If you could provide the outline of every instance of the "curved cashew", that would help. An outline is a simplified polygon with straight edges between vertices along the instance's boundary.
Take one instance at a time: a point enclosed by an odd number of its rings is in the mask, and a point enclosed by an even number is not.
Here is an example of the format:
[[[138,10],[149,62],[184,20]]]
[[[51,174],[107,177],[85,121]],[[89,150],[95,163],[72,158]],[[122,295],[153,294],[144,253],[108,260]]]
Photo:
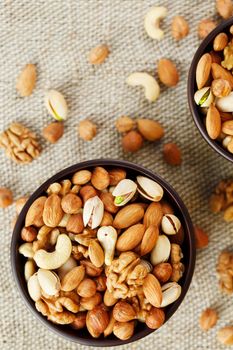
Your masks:
[[[153,6],[147,13],[144,20],[144,27],[148,35],[149,36],[153,39],[160,40],[164,37],[164,31],[159,28],[160,22],[160,20],[166,17],[167,15],[167,10],[165,7],[161,6]]]
[[[136,72],[129,75],[126,81],[128,85],[133,86],[138,86],[140,85],[144,87],[145,96],[146,98],[149,102],[153,102],[159,97],[160,93],[160,89],[159,85],[154,77],[153,78],[150,74],[143,72]]]
[[[34,254],[34,259],[38,267],[45,269],[52,270],[57,269],[65,263],[69,258],[71,254],[72,248],[72,246],[70,238],[65,234],[62,234],[58,236],[58,237],[54,252],[48,252],[42,249],[36,251],[35,256]]]
[[[112,262],[114,257],[116,241],[117,241],[117,231],[111,226],[103,226],[98,230],[97,237],[102,246],[104,250],[105,256],[105,264],[109,266]]]
[[[26,242],[28,243],[23,243],[19,248],[19,253],[23,255],[24,257],[29,258],[33,258],[34,254],[33,245],[34,244],[30,243]]]

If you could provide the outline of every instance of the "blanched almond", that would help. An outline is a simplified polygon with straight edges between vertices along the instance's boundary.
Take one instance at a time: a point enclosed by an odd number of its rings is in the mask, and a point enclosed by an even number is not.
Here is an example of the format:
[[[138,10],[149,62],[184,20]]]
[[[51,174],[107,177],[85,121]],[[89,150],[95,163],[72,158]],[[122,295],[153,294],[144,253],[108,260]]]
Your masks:
[[[161,287],[159,282],[155,276],[151,274],[148,274],[144,281],[143,287],[143,291],[145,295],[145,296],[149,303],[156,307],[160,307],[162,300],[162,292]]]
[[[51,194],[46,200],[44,205],[43,216],[43,220],[45,224],[46,225],[50,227],[55,227],[59,224],[63,217],[64,213],[61,207],[61,198],[56,194]]]
[[[213,139],[217,139],[221,132],[221,119],[220,114],[216,107],[212,104],[211,104],[208,110],[206,120],[206,126],[207,132],[210,138]]]
[[[141,224],[137,224],[130,227],[125,231],[124,231],[118,239],[117,241],[116,248],[118,250],[123,252],[124,251],[133,250],[141,241],[145,231],[145,226]]]

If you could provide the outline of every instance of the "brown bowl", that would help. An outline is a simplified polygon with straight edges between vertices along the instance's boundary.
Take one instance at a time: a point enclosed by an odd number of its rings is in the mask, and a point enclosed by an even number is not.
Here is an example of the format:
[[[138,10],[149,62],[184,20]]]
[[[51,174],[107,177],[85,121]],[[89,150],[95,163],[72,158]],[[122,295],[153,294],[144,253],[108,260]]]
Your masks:
[[[73,173],[79,170],[92,168],[96,166],[102,166],[106,168],[117,167],[125,168],[129,177],[135,177],[136,174],[144,175],[158,182],[164,188],[164,198],[167,198],[174,208],[181,221],[185,233],[182,248],[184,255],[185,272],[182,278],[179,282],[182,287],[182,293],[178,300],[166,308],[166,321],[174,314],[183,300],[188,290],[194,271],[196,253],[194,236],[192,223],[188,212],[180,197],[168,183],[159,176],[148,170],[138,165],[124,161],[113,160],[109,159],[91,160],[77,164],[63,170],[49,179],[36,190],[29,199],[22,210],[19,216],[14,229],[11,245],[11,262],[14,278],[19,291],[25,303],[32,313],[49,329],[68,340],[91,346],[112,346],[126,344],[140,339],[153,332],[153,330],[148,328],[144,323],[138,323],[135,329],[135,333],[129,340],[123,341],[112,335],[106,338],[102,336],[97,339],[91,337],[87,330],[75,330],[68,326],[53,324],[40,314],[36,309],[33,301],[28,294],[27,285],[24,278],[24,267],[25,259],[18,251],[19,246],[22,242],[20,235],[21,230],[24,224],[26,214],[30,206],[36,198],[44,194],[50,184],[71,177]]]
[[[189,107],[193,117],[195,124],[202,136],[209,145],[218,153],[225,158],[232,162],[233,162],[233,155],[228,151],[217,141],[210,138],[207,133],[206,128],[204,124],[204,118],[194,100],[194,95],[197,89],[196,80],[196,68],[199,60],[203,54],[212,50],[213,46],[213,41],[216,36],[221,32],[227,32],[229,35],[229,29],[233,22],[233,17],[220,23],[202,42],[195,54],[190,67],[188,79],[188,97]]]

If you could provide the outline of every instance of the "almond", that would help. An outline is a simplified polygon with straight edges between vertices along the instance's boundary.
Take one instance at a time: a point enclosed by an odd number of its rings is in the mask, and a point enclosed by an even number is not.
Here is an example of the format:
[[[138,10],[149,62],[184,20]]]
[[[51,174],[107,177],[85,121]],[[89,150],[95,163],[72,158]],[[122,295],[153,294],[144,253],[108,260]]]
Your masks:
[[[61,206],[61,198],[56,194],[51,194],[46,200],[44,205],[43,216],[43,220],[45,224],[46,225],[50,227],[55,227],[59,224],[63,217],[64,213]]]
[[[138,129],[139,131],[146,140],[151,141],[156,141],[161,139],[164,135],[164,129],[161,124],[156,121],[148,119],[138,119],[137,122]]]
[[[65,275],[62,279],[61,282],[61,289],[62,291],[66,291],[68,292],[73,290],[78,287],[78,286],[83,279],[84,279],[85,273],[85,267],[83,266],[79,266],[75,267],[67,273]]]
[[[79,214],[70,215],[68,222],[66,226],[66,230],[69,232],[70,232],[78,234],[82,232],[84,228],[83,217],[81,213],[77,213]]]
[[[72,180],[73,184],[78,185],[83,185],[90,181],[91,179],[92,173],[88,170],[81,170],[77,172],[73,175]]]
[[[208,110],[206,120],[206,129],[208,134],[211,139],[217,139],[221,132],[221,119],[220,114],[217,108],[212,104],[211,104]]]
[[[211,56],[209,53],[205,53],[200,59],[197,65],[196,72],[196,80],[198,89],[200,89],[205,86],[206,82],[207,82],[210,75],[212,60]]]
[[[221,79],[228,80],[228,82],[230,83],[232,90],[233,88],[233,77],[231,73],[218,64],[216,63],[212,63],[211,68],[213,79]]]
[[[34,201],[30,207],[26,215],[25,222],[25,226],[27,227],[32,225],[38,227],[40,227],[44,225],[43,216],[43,212],[45,203],[47,198],[45,196],[41,196]]]
[[[142,219],[144,215],[144,211],[143,207],[139,204],[131,204],[127,205],[119,211],[118,212],[115,217],[113,222],[113,226],[118,229],[128,228],[129,227],[137,223]]]
[[[233,120],[228,120],[230,121],[225,121],[222,125],[222,132],[228,135],[229,135],[233,136]]]
[[[199,249],[207,247],[209,242],[208,236],[201,228],[196,226],[194,229],[196,245],[196,248]]]
[[[101,267],[104,263],[104,258],[105,258],[103,249],[102,248],[99,243],[94,240],[92,240],[89,245],[88,251],[89,257],[93,265],[97,267]]]
[[[179,80],[179,74],[176,67],[172,61],[168,59],[160,59],[158,63],[158,72],[159,78],[163,84],[169,87],[171,87],[176,86]]]
[[[159,226],[160,224],[163,216],[163,212],[161,204],[158,202],[154,202],[150,204],[146,210],[143,220],[143,224],[147,227],[151,226],[151,225],[160,227]]]
[[[161,287],[159,282],[155,276],[151,274],[148,274],[144,281],[143,287],[143,291],[146,298],[149,303],[156,307],[160,307],[160,306],[162,302],[162,292]]]
[[[93,172],[92,174],[91,181],[92,185],[98,190],[102,190],[106,189],[109,185],[110,181],[110,178],[108,172],[102,167],[96,167]]]
[[[181,152],[181,151],[175,143],[168,143],[163,146],[163,153],[164,159],[168,164],[173,165],[179,165],[182,163]]]
[[[126,178],[126,171],[124,169],[118,168],[114,168],[116,169],[112,169],[108,171],[110,179],[110,186],[115,186],[122,180]]]
[[[133,250],[141,241],[145,231],[145,226],[141,224],[137,224],[130,227],[125,231],[124,231],[118,239],[117,241],[116,248],[118,250],[122,252],[124,251]]]
[[[115,206],[114,201],[114,196],[109,192],[102,192],[100,195],[100,199],[101,199],[104,205],[104,209],[110,213],[114,214],[115,213],[118,211],[119,207]]]
[[[146,229],[146,230],[143,236],[140,248],[140,255],[142,256],[147,254],[153,249],[156,244],[159,234],[159,230],[157,226],[151,225]]]
[[[227,46],[228,42],[228,38],[227,34],[223,32],[224,33],[219,33],[215,38],[213,44],[213,49],[216,51],[221,51]]]
[[[34,64],[27,64],[23,69],[17,79],[16,88],[17,89],[20,96],[23,97],[31,95],[33,90],[35,86],[36,80],[36,68]]]

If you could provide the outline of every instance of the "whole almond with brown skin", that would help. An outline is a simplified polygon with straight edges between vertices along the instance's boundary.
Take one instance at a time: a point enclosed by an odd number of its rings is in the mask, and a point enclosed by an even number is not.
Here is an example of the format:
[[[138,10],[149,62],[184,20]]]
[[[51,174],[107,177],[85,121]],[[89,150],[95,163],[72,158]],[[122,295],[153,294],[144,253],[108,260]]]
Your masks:
[[[149,303],[156,307],[160,307],[160,306],[162,302],[162,292],[160,284],[156,277],[152,274],[148,274],[144,281],[143,287],[143,291],[145,296]]]
[[[96,167],[93,172],[92,174],[91,181],[92,185],[98,190],[102,190],[106,189],[109,185],[110,181],[110,178],[108,172],[102,167]]]
[[[98,194],[96,190],[93,186],[90,185],[86,185],[81,188],[79,193],[82,198],[84,203],[90,198],[94,197]]]
[[[51,123],[45,127],[43,129],[42,133],[44,138],[49,142],[53,144],[57,142],[63,135],[64,131],[64,124],[60,122],[54,122],[52,123]]]
[[[144,210],[142,206],[140,204],[136,203],[137,204],[130,204],[125,206],[125,207],[118,211],[115,217],[113,222],[113,226],[118,229],[128,228],[129,227],[137,223],[143,218],[144,214]]]
[[[89,54],[89,61],[91,64],[98,65],[103,63],[108,56],[109,54],[109,50],[107,46],[105,45],[100,45],[91,49],[90,53]]]
[[[143,147],[143,139],[141,135],[141,134],[136,131],[132,130],[122,137],[122,146],[125,152],[136,152]]]
[[[145,232],[145,226],[141,224],[137,224],[130,227],[120,235],[117,241],[116,248],[118,250],[122,252],[125,251],[133,250],[141,241]]]
[[[89,257],[93,265],[97,267],[101,267],[104,263],[104,252],[102,248],[99,243],[94,240],[92,240],[89,245],[88,250]]]
[[[176,16],[174,17],[173,18],[171,28],[173,38],[177,40],[180,40],[187,36],[189,32],[189,27],[188,23],[183,16]]]
[[[26,215],[25,222],[25,226],[27,227],[32,225],[38,227],[40,227],[44,225],[43,216],[43,212],[45,203],[47,199],[47,197],[43,196],[41,196],[34,201],[30,207]]]
[[[75,267],[71,270],[65,274],[61,281],[61,290],[64,291],[68,292],[73,290],[78,287],[78,286],[80,283],[84,278],[85,274],[85,270],[84,266],[79,266]]]
[[[148,313],[145,320],[147,326],[152,329],[157,329],[161,327],[165,320],[165,314],[163,310],[158,308],[153,307]]]
[[[222,32],[223,33],[219,33],[215,38],[213,44],[213,49],[216,51],[221,51],[227,46],[228,42],[228,37],[226,33]]]
[[[195,226],[194,229],[196,245],[196,248],[200,249],[203,248],[207,247],[209,242],[208,235],[199,227]]]
[[[26,242],[32,242],[36,239],[37,235],[37,231],[34,227],[30,226],[28,227],[24,227],[21,231],[21,236],[22,240],[24,240]]]
[[[113,169],[112,169],[108,171],[110,179],[110,186],[115,186],[122,180],[126,178],[126,171],[123,169],[119,168],[115,168]]]
[[[176,67],[172,61],[168,59],[160,59],[158,63],[158,75],[161,82],[168,87],[173,87],[177,85],[179,80],[179,75],[178,71]]]
[[[23,69],[19,75],[17,79],[16,88],[18,92],[21,97],[25,97],[31,95],[36,83],[36,68],[34,64],[27,64]]]
[[[137,122],[138,129],[139,131],[146,140],[151,141],[156,141],[161,139],[164,135],[164,129],[161,124],[153,120],[147,119],[138,119]]]
[[[163,155],[164,159],[168,164],[177,166],[178,165],[182,164],[181,151],[178,146],[174,143],[168,143],[163,146]]]
[[[120,301],[114,306],[113,311],[113,316],[116,321],[121,322],[127,322],[132,320],[135,319],[136,315],[136,313],[133,307],[128,303],[124,301]]]
[[[43,220],[45,224],[46,225],[50,227],[57,227],[60,222],[64,214],[64,213],[61,206],[61,198],[56,194],[51,194],[46,200],[44,205],[43,216]]]
[[[151,226],[151,225],[159,227],[160,224],[163,216],[163,212],[161,204],[158,202],[154,202],[150,204],[146,210],[143,220],[143,224],[147,227]]]
[[[90,181],[91,179],[92,173],[88,170],[81,170],[79,171],[78,171],[73,175],[72,180],[73,184],[78,185],[83,185]]]
[[[231,121],[225,121],[222,125],[222,132],[228,135],[229,135],[233,136],[233,120],[229,120]]]
[[[147,254],[153,249],[156,244],[157,240],[159,236],[159,230],[157,226],[151,225],[146,229],[146,230],[143,236],[140,247],[140,255],[142,256]]]
[[[206,120],[206,129],[208,134],[211,139],[217,139],[221,132],[221,119],[220,114],[217,108],[216,108],[212,103],[208,109]]]
[[[87,310],[92,310],[95,306],[99,305],[102,301],[102,296],[101,294],[97,292],[94,296],[90,297],[82,297],[80,300],[80,305]]]
[[[231,73],[225,69],[220,65],[216,63],[212,63],[211,67],[211,71],[212,73],[213,79],[222,79],[226,80],[230,83],[232,90],[233,88],[233,77]]]
[[[104,214],[102,220],[100,224],[100,226],[112,226],[113,222],[113,218],[112,214],[108,213],[110,212],[104,211]]]
[[[115,213],[118,211],[119,207],[115,206],[114,202],[114,198],[112,194],[113,193],[107,192],[102,192],[100,195],[100,199],[101,199],[104,205],[104,209],[110,213],[114,214]]]
[[[158,264],[154,267],[153,272],[154,276],[162,283],[166,283],[170,278],[172,274],[172,267],[170,263],[163,262]]]
[[[233,5],[231,0],[216,0],[216,8],[221,17],[224,17],[222,18],[226,19],[230,18],[233,14]]]
[[[202,330],[206,331],[212,328],[216,325],[218,319],[218,315],[215,309],[208,308],[202,312],[199,322],[202,329]]]
[[[75,233],[78,234],[82,232],[84,228],[83,217],[81,213],[77,213],[79,214],[74,214],[69,216],[68,222],[66,226],[66,230],[69,232]]]
[[[206,83],[209,78],[211,69],[212,59],[210,54],[209,53],[205,53],[200,59],[198,62],[196,70],[196,80],[198,89],[200,89],[205,86]]]

